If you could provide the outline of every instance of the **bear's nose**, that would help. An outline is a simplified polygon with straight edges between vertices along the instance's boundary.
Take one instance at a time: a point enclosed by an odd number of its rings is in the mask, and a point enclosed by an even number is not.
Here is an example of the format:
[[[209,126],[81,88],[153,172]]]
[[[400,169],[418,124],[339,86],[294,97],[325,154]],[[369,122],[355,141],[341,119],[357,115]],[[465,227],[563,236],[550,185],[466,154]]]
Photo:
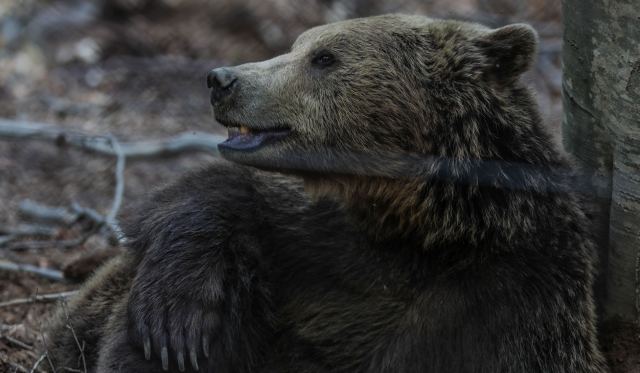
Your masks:
[[[238,78],[230,68],[223,67],[219,68],[213,69],[207,74],[207,87],[211,89],[211,104],[214,104],[230,94]]]

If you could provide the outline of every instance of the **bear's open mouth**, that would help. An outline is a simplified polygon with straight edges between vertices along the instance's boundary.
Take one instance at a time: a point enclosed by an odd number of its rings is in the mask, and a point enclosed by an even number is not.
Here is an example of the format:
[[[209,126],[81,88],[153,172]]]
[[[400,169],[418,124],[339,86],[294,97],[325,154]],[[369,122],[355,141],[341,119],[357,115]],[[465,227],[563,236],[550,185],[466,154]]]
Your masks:
[[[291,133],[290,129],[285,127],[263,128],[251,128],[244,125],[228,125],[228,139],[218,145],[221,147],[234,150],[250,151],[283,139]]]

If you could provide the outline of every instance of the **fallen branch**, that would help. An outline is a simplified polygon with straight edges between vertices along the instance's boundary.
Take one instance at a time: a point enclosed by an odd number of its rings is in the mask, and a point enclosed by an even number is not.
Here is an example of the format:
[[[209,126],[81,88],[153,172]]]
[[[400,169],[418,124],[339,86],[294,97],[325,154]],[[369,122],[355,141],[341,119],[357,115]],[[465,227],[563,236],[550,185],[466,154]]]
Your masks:
[[[32,373],[36,372],[36,370],[45,358],[47,358],[48,355],[45,351],[34,364],[30,371],[28,372]]]
[[[83,371],[81,372],[87,373],[87,369],[85,355],[84,351],[85,349],[85,343],[80,344],[80,343],[74,329],[73,328],[69,322],[66,326],[71,332],[74,339],[77,347],[80,352],[80,356],[83,367]]]
[[[8,333],[10,333],[20,328],[24,328],[24,325],[22,324],[4,324],[0,323],[0,333],[10,332]]]
[[[25,368],[19,364],[7,361],[6,363],[15,371],[13,372],[29,373],[29,371]]]
[[[111,143],[113,148],[117,155],[117,160],[115,173],[116,183],[112,205],[111,209],[106,217],[106,223],[114,234],[119,242],[123,236],[123,235],[117,222],[116,218],[123,199],[125,183],[124,180],[124,176],[126,157],[118,140],[114,137],[111,137]]]
[[[42,322],[40,322],[38,331],[40,335],[41,341],[44,348],[44,356],[46,356],[46,359],[51,369],[50,371],[55,373],[57,370],[54,365],[49,355],[48,342],[47,344],[46,335],[43,333]],[[64,303],[62,305],[64,308]]]
[[[11,250],[20,250],[39,249],[51,247],[66,248],[75,247],[85,242],[90,236],[104,228],[108,229],[107,236],[112,241],[117,242],[120,237],[120,230],[115,219],[110,223],[107,223],[107,218],[103,216],[98,212],[90,208],[83,207],[74,202],[70,208],[44,205],[27,199],[21,202],[19,206],[19,210],[20,214],[32,219],[47,221],[51,223],[60,224],[68,227],[78,222],[87,221],[91,224],[85,230],[85,234],[77,238],[68,240],[56,240],[32,241],[12,242],[18,237],[12,236],[0,237],[0,247],[7,247]],[[121,185],[116,192],[116,197],[121,199],[124,187],[122,180]]]
[[[44,141],[57,144],[59,146],[68,146],[92,153],[105,156],[118,156],[118,152],[112,145],[112,137],[100,135],[93,135],[66,129],[47,124],[25,121],[0,119],[0,138]],[[218,154],[217,145],[226,139],[222,136],[203,132],[189,131],[165,139],[132,141],[118,141],[121,154],[127,158],[146,158],[162,156],[175,155],[182,153],[197,151]]]
[[[29,351],[33,350],[33,347],[15,338],[8,335],[0,335],[0,338],[4,339],[9,343],[25,350],[29,350]]]
[[[26,236],[43,236],[48,237],[57,235],[59,233],[57,228],[42,225],[22,224],[15,227],[0,227],[0,235],[13,236],[19,237]]]
[[[84,350],[85,352],[85,341],[83,340],[81,344],[70,321],[68,310],[65,304],[62,304],[62,308],[66,318],[67,323],[66,324],[66,328],[70,330],[80,353],[80,357],[84,368],[82,372],[87,373],[87,369],[85,355]]]
[[[65,279],[64,274],[60,271],[55,270],[46,268],[42,268],[38,267],[28,264],[20,264],[7,261],[3,260],[0,260],[0,270],[5,271],[9,271],[29,273],[52,280],[57,281],[62,281]]]
[[[14,241],[23,237],[30,236],[51,237],[55,236],[59,233],[58,229],[49,226],[37,225],[23,224],[16,227],[0,227],[0,247],[1,247],[10,242]]]
[[[20,214],[34,220],[46,221],[55,224],[70,226],[83,219],[88,220],[98,226],[106,223],[106,219],[100,213],[93,209],[81,206],[74,202],[70,208],[58,206],[49,206],[27,199],[21,201],[18,208]]]
[[[60,300],[65,300],[70,297],[76,294],[78,292],[76,290],[70,291],[57,293],[38,295],[33,296],[28,298],[23,298],[0,302],[0,308],[8,307],[12,306],[29,304],[34,303],[40,302],[42,303],[59,301]]]
[[[10,242],[4,244],[4,248],[14,251],[37,250],[50,248],[67,249],[78,247],[83,244],[99,230],[95,228],[84,233],[79,237],[71,239],[59,240],[26,241]]]
[[[20,214],[35,220],[44,221],[56,224],[68,226],[74,223],[78,220],[79,216],[77,212],[64,207],[55,207],[43,205],[28,199],[21,201],[18,207]]]
[[[93,135],[41,123],[0,119],[0,138],[47,141],[60,146],[69,146],[95,154],[118,157],[115,170],[116,184],[111,208],[106,218],[91,209],[82,208],[74,204],[71,210],[65,208],[45,206],[26,200],[20,206],[21,213],[37,219],[49,221],[70,226],[85,216],[95,224],[92,234],[106,227],[110,231],[109,239],[114,245],[122,240],[122,233],[116,219],[124,195],[124,175],[126,158],[144,158],[171,155],[193,151],[202,151],[217,154],[217,145],[224,140],[222,136],[199,132],[185,132],[166,139],[122,142],[113,136]],[[53,247],[74,247],[85,242],[89,234],[72,240],[16,242],[16,235],[7,235],[0,238],[0,247],[8,247],[12,250],[23,250]]]
[[[41,123],[0,119],[0,138],[48,141],[60,146],[70,146],[99,155],[116,156],[117,160],[115,173],[116,177],[116,183],[112,205],[106,218],[93,210],[80,208],[75,204],[72,210],[56,207],[43,206],[27,200],[20,204],[20,209],[23,214],[43,220],[55,222],[69,226],[75,223],[82,217],[87,217],[93,222],[97,228],[92,234],[105,227],[110,231],[109,239],[114,244],[120,242],[123,236],[116,219],[117,214],[122,203],[124,191],[124,175],[126,158],[141,158],[171,155],[192,151],[204,151],[210,153],[217,154],[217,145],[224,140],[222,136],[199,132],[186,132],[166,139],[123,142],[112,136],[92,135]],[[50,241],[15,242],[16,236],[0,237],[0,247],[7,246],[13,250],[39,249],[49,247],[73,247],[85,242],[88,236],[84,236],[74,240]]]

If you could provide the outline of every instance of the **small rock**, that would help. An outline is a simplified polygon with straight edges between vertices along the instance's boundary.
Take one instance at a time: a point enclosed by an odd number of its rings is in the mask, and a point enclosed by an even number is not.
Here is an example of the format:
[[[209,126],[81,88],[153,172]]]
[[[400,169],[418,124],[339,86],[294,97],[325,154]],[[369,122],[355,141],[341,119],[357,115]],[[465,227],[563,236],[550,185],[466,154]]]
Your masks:
[[[75,49],[74,51],[77,58],[87,64],[91,64],[97,62],[100,57],[100,48],[98,44],[94,39],[90,38],[84,38],[75,44]]]
[[[89,86],[93,88],[99,86],[102,82],[104,78],[105,74],[104,70],[100,68],[92,68],[87,71],[87,72],[84,77],[85,83]]]

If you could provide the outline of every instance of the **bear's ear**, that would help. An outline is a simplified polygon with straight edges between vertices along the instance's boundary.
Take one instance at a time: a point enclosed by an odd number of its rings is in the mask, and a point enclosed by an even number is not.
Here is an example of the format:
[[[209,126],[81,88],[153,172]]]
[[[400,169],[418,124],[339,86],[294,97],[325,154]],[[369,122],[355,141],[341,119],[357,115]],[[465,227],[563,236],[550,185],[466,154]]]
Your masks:
[[[528,70],[533,63],[537,50],[538,39],[537,33],[531,26],[524,24],[511,24],[488,32],[476,39],[476,44],[480,49],[487,59],[489,72],[491,76],[499,81],[507,82],[515,79],[521,74]]]

